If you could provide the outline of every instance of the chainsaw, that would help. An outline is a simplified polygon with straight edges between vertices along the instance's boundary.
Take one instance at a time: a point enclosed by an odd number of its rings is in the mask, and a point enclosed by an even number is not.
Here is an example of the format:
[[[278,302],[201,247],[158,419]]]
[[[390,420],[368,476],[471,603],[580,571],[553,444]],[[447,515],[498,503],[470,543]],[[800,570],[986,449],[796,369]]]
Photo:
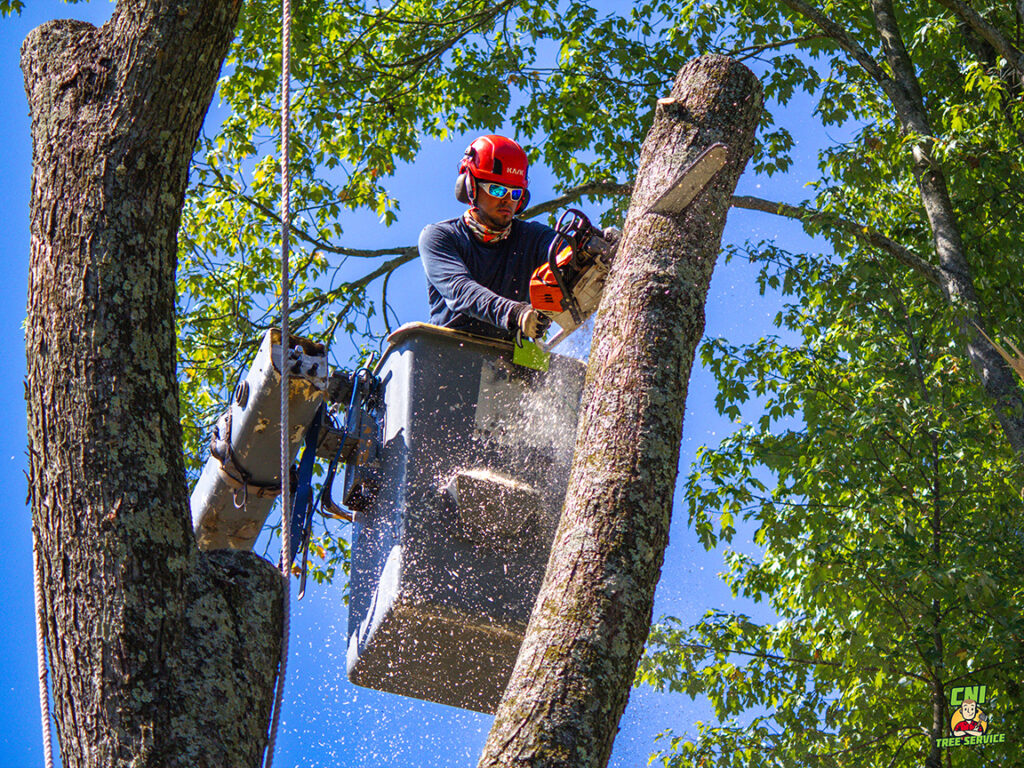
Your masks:
[[[538,347],[548,352],[585,323],[598,307],[622,233],[616,228],[601,229],[593,226],[585,214],[575,209],[568,209],[560,217],[555,228],[555,236],[549,247],[547,263],[537,268],[531,277],[529,295],[531,305],[559,326],[560,330],[549,342],[538,341]],[[706,150],[678,176],[669,188],[646,212],[664,215],[676,215],[685,209],[714,176],[725,164],[727,157],[726,146],[716,143]]]
[[[559,333],[549,342],[537,342],[542,349],[549,351],[582,325],[598,307],[620,237],[619,231],[613,228],[602,230],[593,226],[585,214],[575,209],[569,209],[561,215],[555,228],[556,234],[549,247],[547,263],[538,267],[531,277],[529,295],[531,305],[559,326]]]

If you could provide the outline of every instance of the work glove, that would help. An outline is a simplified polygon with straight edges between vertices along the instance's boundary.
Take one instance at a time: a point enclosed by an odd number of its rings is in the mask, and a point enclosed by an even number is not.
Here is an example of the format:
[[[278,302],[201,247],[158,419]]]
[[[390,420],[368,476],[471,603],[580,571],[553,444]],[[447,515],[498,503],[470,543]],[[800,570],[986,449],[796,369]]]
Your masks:
[[[524,302],[517,304],[513,314],[513,323],[510,323],[510,330],[519,332],[526,337],[534,339],[542,338],[548,329],[551,322],[550,318],[537,311],[529,303]]]

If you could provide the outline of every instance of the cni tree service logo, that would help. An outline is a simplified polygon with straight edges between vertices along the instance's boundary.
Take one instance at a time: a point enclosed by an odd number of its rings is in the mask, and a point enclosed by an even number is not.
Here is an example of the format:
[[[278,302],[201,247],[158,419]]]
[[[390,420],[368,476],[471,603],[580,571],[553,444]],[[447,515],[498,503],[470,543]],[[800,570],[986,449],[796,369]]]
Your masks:
[[[950,707],[953,711],[949,724],[951,737],[937,739],[937,747],[953,747],[965,745],[979,745],[1005,742],[1005,733],[991,733],[987,713],[981,708],[987,701],[987,686],[953,687],[950,694]]]

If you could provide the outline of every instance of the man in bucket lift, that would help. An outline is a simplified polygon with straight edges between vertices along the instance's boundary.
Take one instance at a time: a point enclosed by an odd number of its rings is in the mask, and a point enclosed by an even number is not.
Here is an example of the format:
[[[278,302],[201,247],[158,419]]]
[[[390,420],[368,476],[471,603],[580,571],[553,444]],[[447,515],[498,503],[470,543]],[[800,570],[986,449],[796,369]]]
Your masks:
[[[547,261],[548,248],[554,237],[554,230],[544,225],[515,218],[528,204],[528,159],[522,147],[510,138],[488,134],[477,139],[467,148],[459,165],[455,193],[458,200],[471,206],[460,217],[429,225],[423,229],[419,239],[419,251],[428,281],[428,297],[431,308],[430,323],[493,338],[512,340],[519,333],[533,339],[543,337],[551,321],[528,303],[530,277],[536,268]]]

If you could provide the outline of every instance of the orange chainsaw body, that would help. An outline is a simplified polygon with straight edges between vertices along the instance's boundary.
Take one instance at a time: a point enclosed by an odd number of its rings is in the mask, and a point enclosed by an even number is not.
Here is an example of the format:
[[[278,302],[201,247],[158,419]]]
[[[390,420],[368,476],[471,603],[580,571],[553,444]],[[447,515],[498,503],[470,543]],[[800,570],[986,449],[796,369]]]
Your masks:
[[[550,313],[560,313],[564,310],[563,303],[564,297],[553,272],[549,264],[545,263],[536,269],[530,280],[529,293],[530,304],[539,311]],[[572,249],[566,246],[556,256],[556,264],[561,269],[567,268],[572,258]]]
[[[570,208],[562,215],[555,229],[557,234],[550,247],[547,262],[537,267],[530,279],[529,298],[532,306],[559,326],[561,330],[550,342],[540,344],[542,348],[550,349],[582,325],[597,309],[614,254],[618,236],[618,230],[603,231],[593,227],[583,212]]]

